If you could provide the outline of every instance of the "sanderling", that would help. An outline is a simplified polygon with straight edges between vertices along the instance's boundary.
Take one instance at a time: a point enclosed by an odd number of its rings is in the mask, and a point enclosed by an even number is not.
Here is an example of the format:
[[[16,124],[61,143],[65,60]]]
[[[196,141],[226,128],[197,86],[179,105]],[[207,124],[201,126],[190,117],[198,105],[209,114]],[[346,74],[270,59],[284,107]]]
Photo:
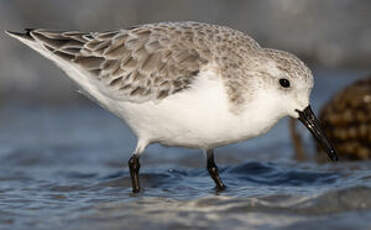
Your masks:
[[[207,157],[207,168],[218,189],[223,190],[225,186],[219,176],[218,169],[214,161],[213,148],[246,140],[267,132],[278,120],[287,115],[300,119],[326,150],[331,160],[337,160],[335,150],[320,129],[319,123],[309,105],[309,98],[313,83],[312,73],[296,56],[283,51],[261,47],[255,40],[243,33],[227,27],[194,22],[171,22],[142,25],[110,32],[54,32],[42,29],[26,29],[25,33],[6,32],[11,36],[19,40],[53,61],[80,87],[85,94],[126,122],[137,137],[137,146],[128,163],[130,171],[133,192],[140,192],[139,173],[139,159],[146,146],[152,143],[159,143],[169,146],[178,146],[201,149]]]

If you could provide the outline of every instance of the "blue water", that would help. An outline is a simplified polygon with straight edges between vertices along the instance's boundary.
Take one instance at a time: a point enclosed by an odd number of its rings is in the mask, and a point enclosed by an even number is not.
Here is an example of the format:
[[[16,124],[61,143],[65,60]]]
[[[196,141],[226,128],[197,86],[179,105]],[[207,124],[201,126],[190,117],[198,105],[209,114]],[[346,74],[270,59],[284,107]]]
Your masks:
[[[293,151],[286,118],[278,124],[267,135],[242,143],[227,146],[216,150],[216,160],[220,168],[221,176],[227,186],[227,191],[219,193],[214,190],[214,185],[205,168],[205,160],[200,151],[180,148],[166,148],[159,145],[150,146],[142,156],[141,181],[144,191],[136,195],[131,194],[130,179],[126,163],[135,145],[135,138],[121,121],[90,102],[58,105],[26,102],[15,99],[0,106],[0,229],[212,229],[371,229],[371,162],[347,162],[319,164],[313,161],[297,162],[293,161]],[[348,71],[321,71],[316,71],[317,80],[312,99],[313,107],[317,110],[338,90],[363,75],[363,73]],[[314,146],[309,134],[301,128],[308,154],[314,154]]]

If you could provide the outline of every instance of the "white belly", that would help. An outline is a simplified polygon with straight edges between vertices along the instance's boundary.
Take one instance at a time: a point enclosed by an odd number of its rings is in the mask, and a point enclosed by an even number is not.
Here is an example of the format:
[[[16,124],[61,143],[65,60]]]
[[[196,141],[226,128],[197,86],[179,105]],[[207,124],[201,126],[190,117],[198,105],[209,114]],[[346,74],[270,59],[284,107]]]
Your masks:
[[[103,94],[97,87],[97,83],[87,72],[56,56],[38,43],[19,38],[23,42],[53,61],[59,66],[89,95],[104,107],[126,121],[138,137],[139,147],[143,148],[148,144],[154,142],[170,145],[207,149],[248,139],[261,134],[269,130],[286,112],[280,111],[279,102],[275,101],[275,97],[264,97],[264,92],[256,93],[249,103],[242,105],[241,113],[231,113],[231,106],[220,76],[212,65],[206,67],[202,70],[190,89],[168,97],[158,102],[147,102],[139,104],[128,102],[124,98],[120,101]]]
[[[196,81],[192,83],[192,87],[188,90],[170,96],[160,101],[156,102],[134,103],[123,100],[119,101],[102,94],[97,88],[94,82],[90,81],[80,69],[70,65],[43,50],[33,47],[47,57],[53,60],[79,85],[93,98],[105,108],[124,120],[131,128],[138,138],[139,146],[144,147],[149,143],[158,142],[165,145],[190,147],[193,148],[208,149],[236,142],[242,141],[261,134],[269,130],[282,116],[281,111],[276,111],[279,107],[276,102],[267,101],[266,97],[257,95],[244,109],[241,113],[237,114],[231,112],[231,106],[220,76],[211,68],[201,72]]]
[[[209,73],[201,77],[194,85],[192,89],[168,97],[160,102],[149,102],[138,104],[127,102],[122,102],[117,104],[115,113],[123,118],[137,135],[139,140],[149,143],[158,142],[165,145],[207,149],[245,140],[268,131],[281,116],[272,117],[273,111],[268,111],[270,104],[265,101],[263,105],[257,100],[249,104],[244,111],[239,114],[231,113],[231,107],[220,77],[216,76],[213,72]]]

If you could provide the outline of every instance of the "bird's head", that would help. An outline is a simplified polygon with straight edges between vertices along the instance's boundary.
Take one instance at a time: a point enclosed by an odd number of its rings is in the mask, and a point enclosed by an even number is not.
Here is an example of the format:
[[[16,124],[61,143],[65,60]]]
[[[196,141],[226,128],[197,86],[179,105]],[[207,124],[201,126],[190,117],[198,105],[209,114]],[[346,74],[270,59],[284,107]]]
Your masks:
[[[266,93],[271,95],[275,103],[279,103],[278,107],[282,108],[282,113],[284,114],[300,120],[313,135],[317,141],[321,144],[328,154],[329,158],[334,161],[338,160],[335,150],[321,129],[320,123],[313,112],[310,106],[310,94],[314,83],[312,73],[308,67],[298,58],[292,54],[283,51],[271,49],[262,49],[257,56],[258,61],[253,61],[251,68],[259,77],[253,78],[259,83],[255,84]]]

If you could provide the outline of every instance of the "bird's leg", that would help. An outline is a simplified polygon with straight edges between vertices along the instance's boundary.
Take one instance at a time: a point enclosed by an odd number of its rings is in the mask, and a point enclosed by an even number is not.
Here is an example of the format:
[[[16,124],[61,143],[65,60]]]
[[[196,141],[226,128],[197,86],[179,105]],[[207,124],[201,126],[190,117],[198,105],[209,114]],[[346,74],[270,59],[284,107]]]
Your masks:
[[[132,189],[133,193],[136,193],[140,192],[139,174],[140,164],[139,160],[139,156],[137,154],[133,154],[129,160],[128,163],[130,169],[130,173],[132,184]]]
[[[214,159],[214,153],[212,149],[211,150],[207,150],[207,169],[211,177],[214,181],[216,185],[217,190],[222,191],[220,190],[224,190],[226,186],[223,183],[219,175],[217,166],[216,165]]]

